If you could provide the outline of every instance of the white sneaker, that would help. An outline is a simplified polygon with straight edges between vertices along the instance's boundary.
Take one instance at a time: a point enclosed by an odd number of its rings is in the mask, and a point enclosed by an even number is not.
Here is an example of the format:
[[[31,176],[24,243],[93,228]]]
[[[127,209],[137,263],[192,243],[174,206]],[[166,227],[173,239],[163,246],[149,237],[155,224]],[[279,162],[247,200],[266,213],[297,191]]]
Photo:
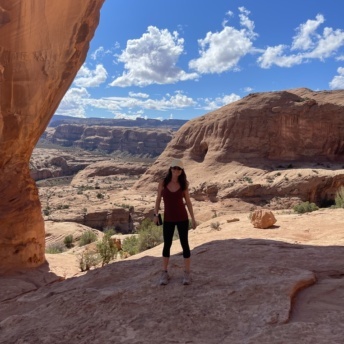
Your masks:
[[[170,276],[169,276],[167,271],[162,271],[160,278],[160,285],[167,285],[170,278]]]
[[[191,279],[190,272],[184,271],[183,284],[183,285],[187,285],[191,284]]]

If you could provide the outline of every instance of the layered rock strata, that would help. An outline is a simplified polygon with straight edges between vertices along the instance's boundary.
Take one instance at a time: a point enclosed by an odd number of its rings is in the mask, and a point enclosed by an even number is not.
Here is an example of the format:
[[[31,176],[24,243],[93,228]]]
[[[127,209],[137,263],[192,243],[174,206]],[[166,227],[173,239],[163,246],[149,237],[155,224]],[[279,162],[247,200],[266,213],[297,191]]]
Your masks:
[[[75,124],[63,124],[56,127],[55,132],[51,132],[44,138],[52,143],[67,147],[71,147],[80,148],[86,150],[99,150],[107,153],[111,153],[115,151],[126,152],[135,155],[147,155],[155,157],[161,154],[173,137],[173,131],[169,129],[151,128],[131,128],[119,127],[97,126],[87,126]]]
[[[137,188],[155,190],[157,180],[164,175],[173,157],[183,159],[192,188],[192,194],[196,199],[215,201],[226,198],[239,198],[249,200],[261,199],[268,202],[275,197],[294,197],[304,201],[308,200],[322,205],[333,202],[335,193],[344,183],[344,91],[329,91],[315,92],[305,88],[276,92],[256,93],[188,122],[179,130],[155,163],[136,184]]]
[[[30,178],[29,162],[33,149],[49,122],[59,103],[85,59],[89,45],[99,21],[99,12],[104,0],[28,0],[22,1],[2,0],[0,4],[0,148],[1,155],[0,166],[0,221],[1,225],[0,240],[0,271],[28,267],[35,267],[45,262],[44,226],[38,194],[34,181]]]

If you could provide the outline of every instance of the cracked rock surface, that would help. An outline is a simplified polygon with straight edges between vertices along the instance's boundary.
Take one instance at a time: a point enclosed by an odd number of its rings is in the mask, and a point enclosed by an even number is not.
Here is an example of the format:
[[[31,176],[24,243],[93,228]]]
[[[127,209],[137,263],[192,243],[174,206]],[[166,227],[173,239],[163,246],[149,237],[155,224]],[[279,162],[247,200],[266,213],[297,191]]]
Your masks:
[[[26,273],[4,276],[0,280],[0,325],[2,342],[8,343],[205,343],[341,343],[344,335],[343,319],[344,315],[344,275],[343,258],[344,252],[343,209],[325,209],[302,215],[275,212],[277,222],[272,229],[254,229],[246,212],[235,216],[239,221],[230,222],[231,215],[224,215],[216,218],[220,227],[216,230],[211,228],[212,219],[203,223],[195,230],[190,232],[190,241],[192,248],[192,285],[182,286],[183,262],[179,241],[173,243],[169,271],[171,278],[167,286],[158,286],[161,264],[161,245],[140,254],[85,273],[80,273],[71,278],[62,279],[75,264],[68,263],[68,254],[54,256],[54,260],[48,257],[48,265]]]

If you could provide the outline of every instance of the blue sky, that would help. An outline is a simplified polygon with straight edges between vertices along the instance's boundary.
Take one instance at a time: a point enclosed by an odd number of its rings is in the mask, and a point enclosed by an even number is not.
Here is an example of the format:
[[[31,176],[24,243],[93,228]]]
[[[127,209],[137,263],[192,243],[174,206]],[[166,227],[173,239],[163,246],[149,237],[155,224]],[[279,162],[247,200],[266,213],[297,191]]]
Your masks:
[[[100,22],[90,46],[87,58],[60,104],[56,114],[80,117],[180,119],[190,119],[203,115],[224,105],[244,97],[250,93],[272,91],[303,87],[318,90],[344,89],[344,1],[340,0],[243,0],[106,0],[101,11]]]

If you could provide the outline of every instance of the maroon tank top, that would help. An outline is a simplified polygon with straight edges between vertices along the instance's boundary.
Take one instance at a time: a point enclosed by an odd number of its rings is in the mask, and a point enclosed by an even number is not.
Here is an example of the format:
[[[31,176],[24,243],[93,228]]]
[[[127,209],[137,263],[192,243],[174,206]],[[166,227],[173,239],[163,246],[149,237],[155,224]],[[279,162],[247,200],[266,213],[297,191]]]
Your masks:
[[[188,215],[184,203],[183,199],[184,193],[180,187],[177,191],[171,192],[166,186],[162,191],[162,195],[164,202],[164,221],[169,222],[175,222],[184,221],[188,220]]]

